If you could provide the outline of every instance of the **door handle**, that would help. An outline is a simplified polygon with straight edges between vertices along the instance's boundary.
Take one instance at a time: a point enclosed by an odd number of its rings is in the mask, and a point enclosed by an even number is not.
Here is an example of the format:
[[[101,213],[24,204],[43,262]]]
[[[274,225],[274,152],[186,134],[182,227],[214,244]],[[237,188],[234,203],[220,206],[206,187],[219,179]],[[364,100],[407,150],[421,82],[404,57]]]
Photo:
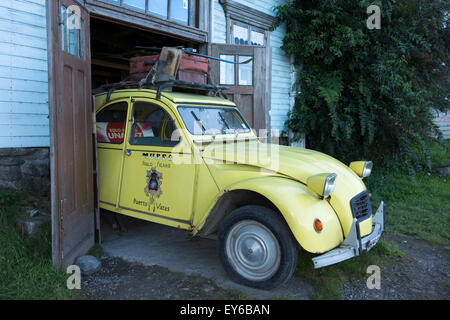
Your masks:
[[[64,204],[68,199],[66,198],[62,199],[60,199],[60,213],[61,213],[63,212]]]
[[[130,151],[132,150],[126,149],[125,151],[125,155],[130,156],[132,152]]]

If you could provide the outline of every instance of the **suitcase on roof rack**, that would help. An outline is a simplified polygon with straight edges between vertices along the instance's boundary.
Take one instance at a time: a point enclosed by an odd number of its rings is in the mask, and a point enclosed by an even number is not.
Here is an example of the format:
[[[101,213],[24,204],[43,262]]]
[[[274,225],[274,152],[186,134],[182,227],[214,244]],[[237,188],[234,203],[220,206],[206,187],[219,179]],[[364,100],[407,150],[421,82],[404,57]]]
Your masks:
[[[183,53],[176,79],[186,81],[206,84],[209,67],[207,58],[189,55]],[[135,57],[130,59],[130,80],[134,81],[138,81],[146,76],[159,59],[159,55],[154,55],[150,56],[143,56]]]

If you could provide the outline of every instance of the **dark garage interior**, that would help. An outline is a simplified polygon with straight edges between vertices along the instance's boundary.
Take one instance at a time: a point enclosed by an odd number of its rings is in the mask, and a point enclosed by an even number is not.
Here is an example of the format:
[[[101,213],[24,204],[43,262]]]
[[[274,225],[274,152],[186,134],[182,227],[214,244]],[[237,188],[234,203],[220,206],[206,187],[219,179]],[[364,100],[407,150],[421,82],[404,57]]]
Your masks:
[[[137,46],[152,47],[175,46],[181,46],[198,49],[198,46],[188,41],[171,37],[166,35],[123,24],[118,22],[108,21],[103,18],[91,17],[91,52],[92,70],[92,88],[95,89],[102,85],[126,80],[129,75],[129,59],[138,56],[145,56],[158,54],[159,52],[136,48]]]

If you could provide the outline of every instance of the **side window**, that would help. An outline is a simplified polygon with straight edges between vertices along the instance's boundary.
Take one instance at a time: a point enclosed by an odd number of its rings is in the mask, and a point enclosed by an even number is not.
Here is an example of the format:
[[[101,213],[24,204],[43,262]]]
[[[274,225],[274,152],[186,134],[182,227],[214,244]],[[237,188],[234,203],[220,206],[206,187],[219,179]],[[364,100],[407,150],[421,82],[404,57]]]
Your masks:
[[[119,102],[106,107],[97,114],[96,118],[96,122],[97,142],[102,143],[118,144],[122,144],[124,140],[124,135],[125,131],[127,114],[128,104],[127,102]]]
[[[133,121],[130,138],[130,144],[135,145],[158,146],[163,146],[172,147],[178,144],[180,140],[179,135],[175,134],[176,130],[175,122],[165,110],[157,105],[144,102],[135,102],[133,109]]]

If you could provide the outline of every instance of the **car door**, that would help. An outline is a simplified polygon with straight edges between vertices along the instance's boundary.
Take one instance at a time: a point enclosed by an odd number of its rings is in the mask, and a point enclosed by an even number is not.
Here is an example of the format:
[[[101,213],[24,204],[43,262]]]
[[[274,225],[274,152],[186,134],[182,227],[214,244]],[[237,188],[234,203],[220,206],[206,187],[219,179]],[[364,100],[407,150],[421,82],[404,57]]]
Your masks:
[[[129,99],[124,99],[108,104],[97,113],[96,118],[97,151],[98,165],[99,201],[104,204],[118,207],[118,193],[119,189],[122,165],[125,147],[125,134],[126,130]]]
[[[193,156],[189,141],[181,134],[180,125],[172,110],[158,100],[144,99],[135,99],[130,110],[130,122],[124,155],[124,159],[121,188],[119,199],[119,207],[136,213],[136,217],[151,220],[150,216],[163,218],[167,224],[174,225],[187,229],[191,227],[194,190],[195,168],[193,161]],[[175,157],[178,161],[173,161]]]

